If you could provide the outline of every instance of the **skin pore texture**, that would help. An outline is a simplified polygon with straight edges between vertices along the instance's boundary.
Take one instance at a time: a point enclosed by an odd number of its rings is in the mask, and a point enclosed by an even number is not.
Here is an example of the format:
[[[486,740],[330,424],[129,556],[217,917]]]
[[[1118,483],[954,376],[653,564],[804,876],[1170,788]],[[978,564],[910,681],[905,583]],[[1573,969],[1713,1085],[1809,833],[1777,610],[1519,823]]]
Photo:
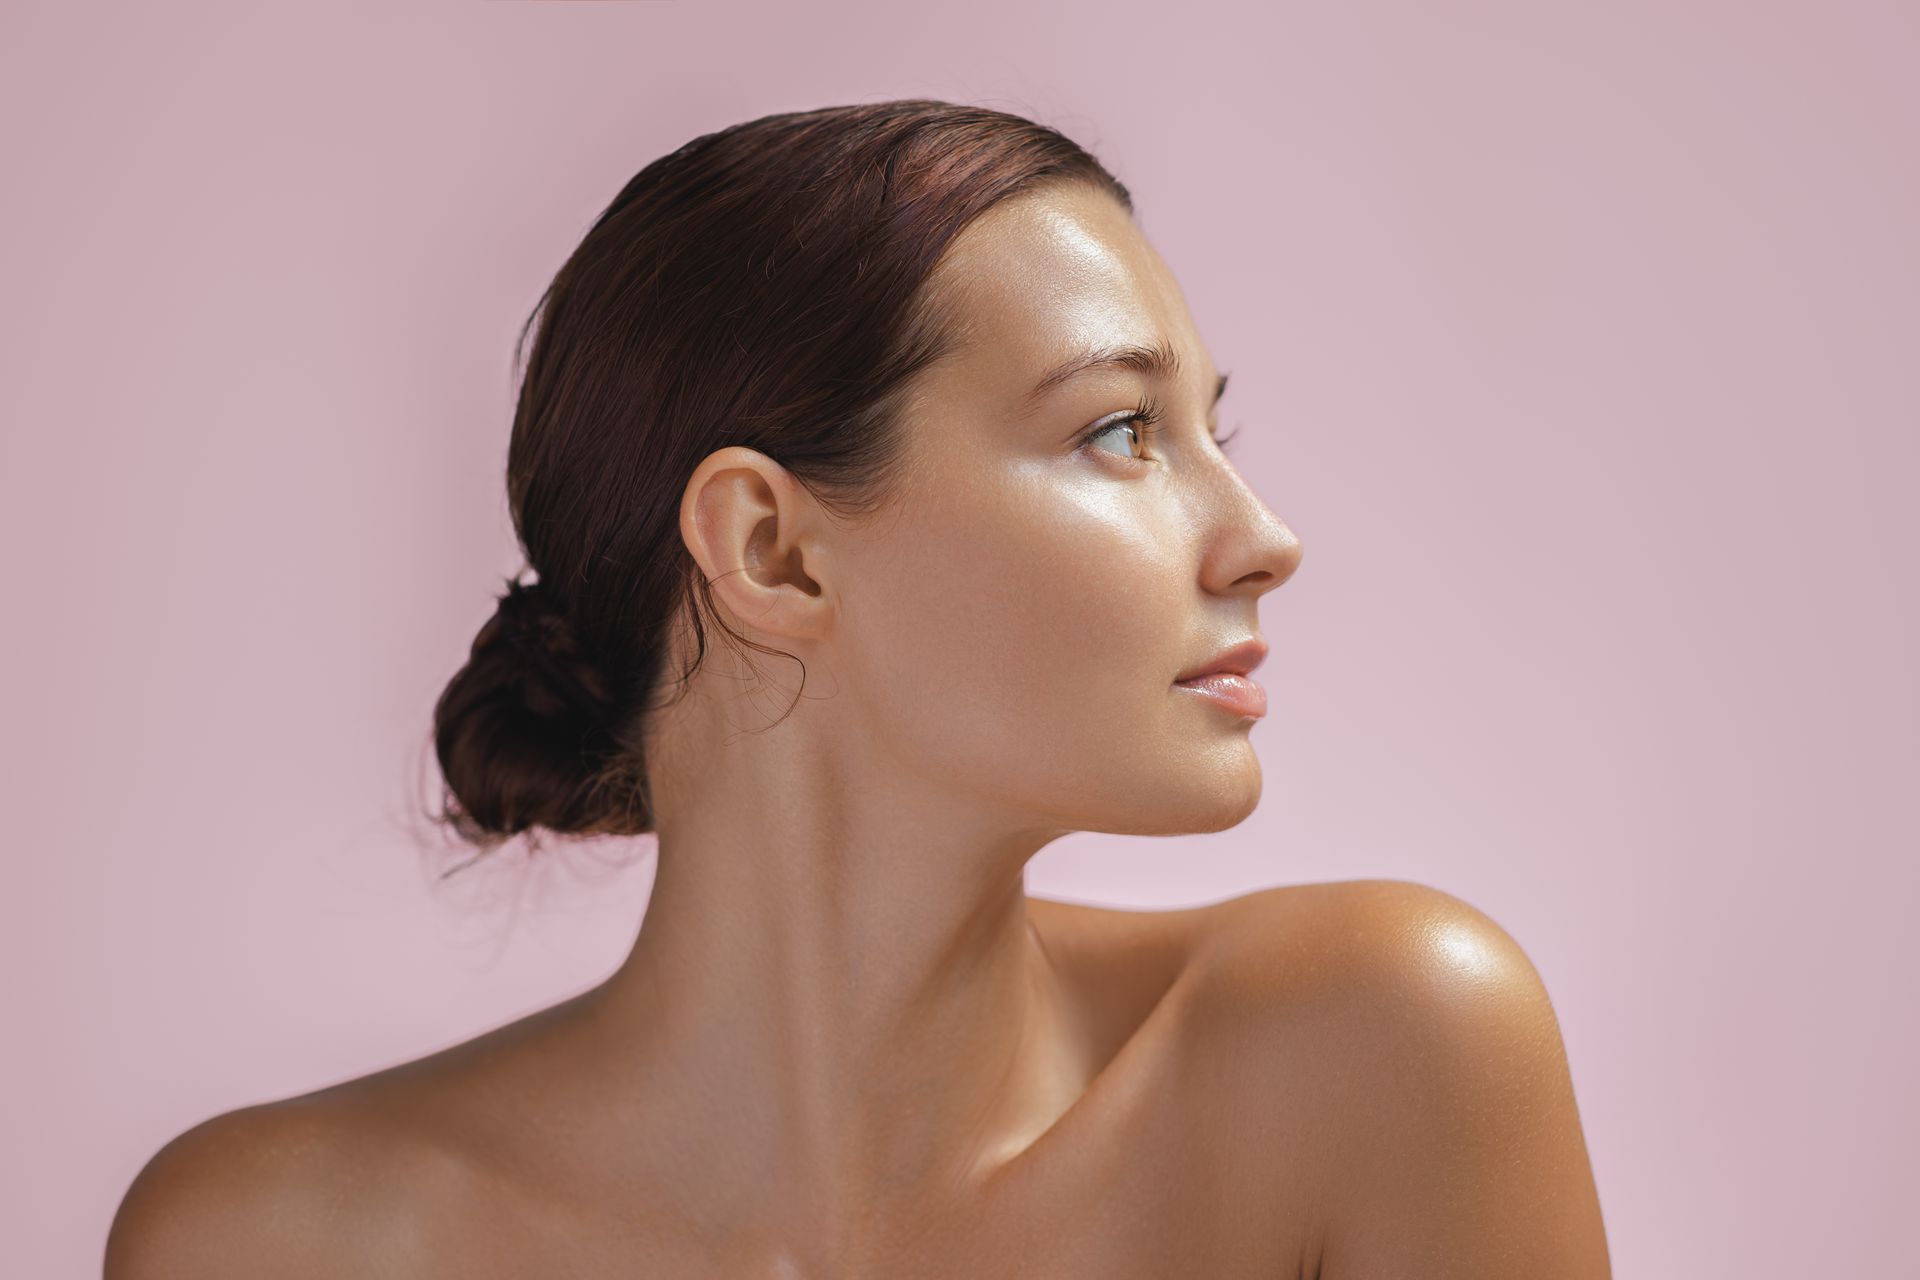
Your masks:
[[[312,1094],[219,1117],[177,1139],[144,1170],[113,1229],[108,1276],[216,1275],[1249,1276],[1606,1276],[1605,1244],[1556,1025],[1530,966],[1498,926],[1446,894],[1393,880],[1293,886],[1180,912],[1126,912],[1027,898],[1024,865],[1052,840],[1076,831],[1157,834],[1221,831],[1252,814],[1262,790],[1248,719],[1173,686],[1176,676],[1260,630],[1257,603],[1298,567],[1302,546],[1216,447],[1219,375],[1168,269],[1121,206],[1091,187],[1053,185],[995,206],[955,240],[931,284],[956,300],[966,339],[919,381],[907,419],[914,457],[901,499],[869,524],[840,524],[766,455],[727,447],[704,458],[683,493],[680,532],[735,627],[806,662],[804,698],[795,662],[713,643],[689,694],[651,724],[648,760],[660,849],[654,893],[629,957],[594,989],[441,1053]],[[1176,369],[1096,366],[1031,397],[1042,376],[1084,352],[1126,347],[1168,350]],[[1151,434],[1087,429],[1133,409],[1149,393],[1163,410]],[[1258,678],[1286,679],[1283,645]]]

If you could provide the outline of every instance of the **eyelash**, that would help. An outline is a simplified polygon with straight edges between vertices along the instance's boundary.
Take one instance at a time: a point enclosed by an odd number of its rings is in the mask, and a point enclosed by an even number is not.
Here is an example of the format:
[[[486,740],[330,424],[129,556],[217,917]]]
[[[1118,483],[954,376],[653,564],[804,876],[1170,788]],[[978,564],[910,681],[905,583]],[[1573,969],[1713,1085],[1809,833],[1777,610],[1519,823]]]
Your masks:
[[[1133,410],[1117,418],[1103,423],[1085,435],[1079,444],[1083,447],[1107,432],[1130,425],[1135,427],[1137,436],[1143,445],[1155,438],[1163,413],[1162,405],[1150,396],[1144,396]],[[1239,433],[1237,428],[1223,437],[1212,437],[1213,441],[1224,455],[1230,452],[1228,447]],[[1147,459],[1133,459],[1141,462]]]

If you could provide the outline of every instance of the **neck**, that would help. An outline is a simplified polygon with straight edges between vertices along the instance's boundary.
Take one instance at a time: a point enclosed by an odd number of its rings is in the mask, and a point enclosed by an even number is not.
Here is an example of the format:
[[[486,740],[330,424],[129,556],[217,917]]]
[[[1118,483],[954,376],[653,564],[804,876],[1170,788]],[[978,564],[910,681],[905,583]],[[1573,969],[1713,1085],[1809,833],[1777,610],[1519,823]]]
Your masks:
[[[1056,832],[996,835],[969,824],[948,792],[911,793],[912,780],[889,779],[886,804],[821,802],[823,778],[770,785],[764,775],[749,785],[707,778],[702,792],[732,800],[670,807],[658,823],[660,850],[652,898],[632,953],[595,995],[595,1023],[614,1069],[614,1093],[646,1112],[649,1140],[662,1146],[689,1201],[714,1206],[717,1219],[789,1220],[812,1234],[837,1238],[873,1216],[974,1190],[1064,1113],[1093,1073],[1084,1039],[1027,909],[1023,865]]]

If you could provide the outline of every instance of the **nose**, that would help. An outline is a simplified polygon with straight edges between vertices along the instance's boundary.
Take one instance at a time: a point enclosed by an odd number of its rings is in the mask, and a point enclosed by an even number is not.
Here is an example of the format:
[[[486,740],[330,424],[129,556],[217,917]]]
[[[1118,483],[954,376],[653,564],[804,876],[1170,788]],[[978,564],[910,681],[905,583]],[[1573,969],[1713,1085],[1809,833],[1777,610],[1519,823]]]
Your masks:
[[[1203,567],[1203,580],[1209,592],[1257,598],[1287,581],[1297,569],[1303,552],[1300,538],[1236,475],[1232,481],[1235,498],[1219,516]]]

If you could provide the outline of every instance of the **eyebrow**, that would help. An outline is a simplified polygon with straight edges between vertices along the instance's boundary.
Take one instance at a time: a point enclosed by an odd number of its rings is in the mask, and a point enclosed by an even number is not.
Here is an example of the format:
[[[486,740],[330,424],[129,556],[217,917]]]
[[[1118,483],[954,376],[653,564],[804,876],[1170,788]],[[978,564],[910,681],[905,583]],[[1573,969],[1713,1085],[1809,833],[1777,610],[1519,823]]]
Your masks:
[[[1055,388],[1080,375],[1094,370],[1114,368],[1128,369],[1156,379],[1172,381],[1180,374],[1181,364],[1177,351],[1165,339],[1150,345],[1132,343],[1093,349],[1076,354],[1047,371],[1028,394],[1024,402],[1024,411],[1031,412]],[[1229,376],[1223,372],[1218,377],[1212,399],[1216,404],[1225,393]]]

